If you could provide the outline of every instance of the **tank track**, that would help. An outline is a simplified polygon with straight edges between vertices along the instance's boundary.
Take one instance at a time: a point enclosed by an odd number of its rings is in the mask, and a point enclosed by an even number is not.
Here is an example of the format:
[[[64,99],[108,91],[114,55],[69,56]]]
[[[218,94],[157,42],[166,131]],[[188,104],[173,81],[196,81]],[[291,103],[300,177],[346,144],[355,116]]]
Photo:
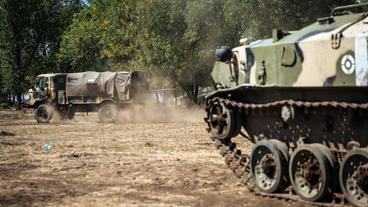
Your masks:
[[[322,202],[311,202],[303,200],[289,187],[282,193],[265,193],[260,191],[255,185],[250,168],[250,156],[243,153],[237,148],[236,143],[232,142],[231,139],[221,139],[211,136],[211,140],[215,143],[215,147],[219,152],[221,156],[225,157],[225,162],[239,180],[241,184],[244,184],[248,192],[254,193],[257,196],[279,199],[280,200],[300,202],[305,204],[330,207],[345,206],[350,204],[345,201],[343,193],[334,193],[332,201],[328,203]],[[368,109],[368,104],[363,104],[340,102],[309,102],[286,100],[263,104],[242,103],[222,98],[216,97],[207,101],[206,110],[208,113],[210,105],[216,101],[223,103],[227,106],[229,106],[236,110],[265,109],[276,106],[284,106],[284,105],[310,108],[323,107],[333,107],[345,109]],[[208,132],[210,132],[210,126],[208,116],[204,119],[208,125]],[[243,136],[246,137],[242,132],[239,133]]]

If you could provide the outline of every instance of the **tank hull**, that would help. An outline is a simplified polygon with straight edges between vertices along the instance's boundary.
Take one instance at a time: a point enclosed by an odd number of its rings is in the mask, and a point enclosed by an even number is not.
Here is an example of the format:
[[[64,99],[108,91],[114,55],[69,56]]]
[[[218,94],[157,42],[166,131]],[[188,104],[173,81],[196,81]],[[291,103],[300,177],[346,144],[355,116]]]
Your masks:
[[[368,145],[368,100],[368,87],[257,87],[246,85],[241,85],[235,88],[219,90],[207,96],[206,119],[211,136],[220,152],[225,158],[226,163],[247,187],[249,191],[253,191],[258,195],[294,200],[324,206],[344,205],[344,194],[339,190],[341,185],[346,187],[347,179],[338,179],[340,169],[345,169],[341,174],[356,174],[356,170],[346,170],[347,164],[343,164],[348,153],[358,149],[367,149]],[[300,158],[294,155],[297,151],[304,155],[304,148],[308,149],[321,148],[323,153],[330,154],[331,165],[325,174],[329,179],[329,193],[325,193],[326,200],[306,200],[292,191],[296,182],[292,184],[289,178],[300,172],[285,173],[285,183],[281,186],[277,186],[280,191],[276,192],[266,192],[257,185],[257,167],[252,167],[252,163],[255,165],[263,160],[256,157],[258,153],[254,153],[259,145],[264,142],[279,143],[284,149],[285,160],[307,159],[304,157]],[[228,137],[219,138],[218,133],[214,132],[217,126],[213,126],[213,107],[219,104],[232,112],[226,115],[233,118],[227,120],[234,125]],[[238,146],[243,146],[247,139],[253,143],[253,152],[249,154],[244,152],[249,151]],[[284,161],[283,168],[294,169],[289,161]],[[362,166],[366,168],[367,164],[363,162]],[[252,162],[252,158],[256,160]]]
[[[298,142],[307,143],[318,143],[325,144],[334,151],[346,152],[349,147],[349,143],[358,142],[361,147],[368,147],[368,129],[364,126],[368,126],[368,112],[367,108],[368,98],[368,87],[255,87],[244,85],[231,89],[219,90],[207,97],[208,100],[220,100],[230,107],[234,109],[241,118],[242,125],[250,138],[254,144],[260,135],[277,139],[287,144],[287,146],[293,148],[297,147]],[[287,121],[283,115],[283,111],[291,114]],[[284,111],[289,109],[289,113]]]
[[[291,87],[265,86],[256,86],[245,84],[233,88],[225,89],[221,89],[214,92],[208,95],[205,99],[210,99],[215,97],[226,98],[230,98],[235,101],[260,104],[284,100],[311,101],[333,101],[340,102],[363,103],[368,103],[368,86],[360,87]]]

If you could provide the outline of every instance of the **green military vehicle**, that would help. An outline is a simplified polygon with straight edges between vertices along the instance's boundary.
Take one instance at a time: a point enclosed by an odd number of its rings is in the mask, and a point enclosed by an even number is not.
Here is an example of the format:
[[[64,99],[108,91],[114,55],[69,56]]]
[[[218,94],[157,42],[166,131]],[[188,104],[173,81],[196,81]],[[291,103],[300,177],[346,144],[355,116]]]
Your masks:
[[[46,123],[50,121],[55,113],[60,114],[60,119],[73,119],[75,112],[89,112],[98,111],[98,115],[101,122],[113,122],[116,120],[119,108],[125,107],[131,104],[144,104],[149,93],[148,73],[141,71],[134,71],[132,72],[104,72],[100,73],[96,72],[69,73],[43,74],[37,76],[36,81],[32,89],[29,90],[29,97],[26,106],[36,109],[35,116],[36,120],[40,123]]]
[[[274,30],[271,38],[250,43],[245,39],[241,40],[243,45],[235,48],[221,47],[216,52],[218,61],[211,73],[217,90],[206,97],[206,105],[208,130],[228,165],[243,182],[247,183],[250,191],[255,191],[257,195],[299,200],[309,203],[326,206],[343,204],[347,201],[356,206],[368,206],[368,53],[368,3],[335,8],[329,17],[321,18],[314,24],[293,32]],[[247,139],[254,145],[249,155],[244,148]]]

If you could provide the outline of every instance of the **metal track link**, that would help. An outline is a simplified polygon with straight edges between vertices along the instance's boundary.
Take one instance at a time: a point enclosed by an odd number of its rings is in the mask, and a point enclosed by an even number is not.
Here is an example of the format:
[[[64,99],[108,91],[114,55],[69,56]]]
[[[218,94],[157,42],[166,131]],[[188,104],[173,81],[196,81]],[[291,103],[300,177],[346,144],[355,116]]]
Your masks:
[[[301,199],[290,190],[286,191],[283,193],[267,193],[261,192],[256,188],[250,169],[250,159],[248,155],[242,154],[240,150],[236,148],[236,143],[231,142],[231,139],[221,140],[211,136],[211,138],[215,143],[216,148],[217,148],[222,156],[225,157],[225,162],[228,166],[240,180],[241,183],[245,185],[248,192],[252,192],[257,196],[280,199],[287,201],[294,201],[317,206],[332,207],[345,206],[350,204],[345,203],[343,195],[340,193],[331,203],[315,202],[309,202]],[[340,102],[307,102],[288,100],[280,101],[264,104],[242,103],[221,98],[215,97],[207,102],[206,110],[208,111],[211,103],[218,101],[238,109],[263,109],[278,106],[284,106],[284,105],[310,108],[321,107],[332,107],[346,109],[368,109],[368,104],[363,104]],[[208,117],[205,120],[209,127]]]

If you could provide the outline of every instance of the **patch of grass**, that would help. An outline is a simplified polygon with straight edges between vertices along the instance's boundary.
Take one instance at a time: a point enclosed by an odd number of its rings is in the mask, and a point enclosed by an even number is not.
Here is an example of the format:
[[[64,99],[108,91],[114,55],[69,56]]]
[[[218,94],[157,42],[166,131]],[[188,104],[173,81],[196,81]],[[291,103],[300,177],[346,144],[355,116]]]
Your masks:
[[[0,103],[0,109],[11,109],[11,107],[9,103]]]

